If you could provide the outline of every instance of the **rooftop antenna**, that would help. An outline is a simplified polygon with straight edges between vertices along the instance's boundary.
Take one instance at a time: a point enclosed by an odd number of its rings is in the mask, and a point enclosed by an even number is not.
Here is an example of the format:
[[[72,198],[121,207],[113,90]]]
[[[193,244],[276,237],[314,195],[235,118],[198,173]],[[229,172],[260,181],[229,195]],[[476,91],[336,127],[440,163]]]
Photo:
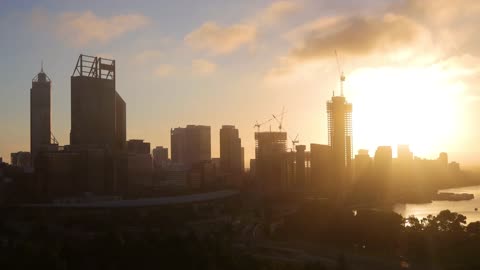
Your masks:
[[[346,79],[345,75],[340,63],[337,51],[335,49],[335,54],[337,63],[338,73],[339,71],[340,87],[341,95],[343,98],[344,94],[344,83]]]
[[[43,60],[41,60],[41,73],[44,73],[43,66]]]

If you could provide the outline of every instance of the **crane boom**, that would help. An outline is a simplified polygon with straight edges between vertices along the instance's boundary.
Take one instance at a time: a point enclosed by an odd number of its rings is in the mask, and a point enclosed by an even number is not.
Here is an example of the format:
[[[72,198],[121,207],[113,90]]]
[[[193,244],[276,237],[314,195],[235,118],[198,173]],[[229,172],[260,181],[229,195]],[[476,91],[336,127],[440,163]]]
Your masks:
[[[340,83],[340,88],[341,96],[344,96],[344,83],[346,79],[344,72],[341,65],[337,51],[335,49],[335,53],[337,65],[339,75]]]

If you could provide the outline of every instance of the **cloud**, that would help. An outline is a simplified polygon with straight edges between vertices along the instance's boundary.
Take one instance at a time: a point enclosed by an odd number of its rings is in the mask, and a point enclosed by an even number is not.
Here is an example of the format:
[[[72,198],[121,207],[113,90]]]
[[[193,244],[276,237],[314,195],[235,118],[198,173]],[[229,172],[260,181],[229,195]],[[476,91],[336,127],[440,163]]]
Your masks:
[[[208,51],[215,54],[223,54],[230,53],[238,49],[242,46],[251,43],[255,40],[257,30],[255,26],[247,24],[236,24],[228,26],[221,26],[214,22],[206,22],[200,27],[187,35],[184,40],[193,48]]]
[[[216,71],[217,66],[216,64],[204,59],[196,59],[192,61],[192,71],[196,74],[203,75],[207,75],[212,73]]]
[[[298,2],[281,0],[273,2],[272,4],[261,10],[253,16],[245,19],[240,23],[229,25],[222,25],[213,21],[206,22],[202,25],[185,36],[184,40],[189,46],[195,49],[207,51],[214,54],[226,54],[231,53],[239,49],[243,46],[248,45],[254,46],[255,41],[258,35],[259,29],[270,26],[276,23],[287,16],[299,10],[300,6]]]
[[[163,78],[172,75],[175,70],[175,68],[171,65],[165,64],[163,64],[158,66],[153,70],[153,74],[158,77]]]
[[[403,47],[407,47],[414,43],[422,33],[422,27],[408,18],[402,16],[389,14],[379,17],[364,17],[360,16],[344,17],[325,18],[309,24],[296,31],[304,36],[299,46],[298,46],[291,51],[291,56],[300,60],[316,59],[328,57],[332,57],[334,51],[339,50],[343,54],[357,56],[367,55],[377,50],[387,50],[391,51]],[[298,33],[292,35],[300,35]]]
[[[279,21],[287,16],[292,14],[298,11],[301,7],[298,2],[290,1],[276,1],[266,8],[260,12],[257,16],[258,24],[262,24],[271,25]]]
[[[150,22],[149,18],[139,14],[134,14],[120,15],[103,18],[96,15],[91,11],[87,11],[83,12],[69,12],[61,14],[58,18],[56,30],[59,36],[75,46],[84,46],[95,42],[106,43],[127,33],[147,26]]]
[[[160,57],[162,56],[162,52],[161,52],[158,50],[145,50],[133,56],[133,61],[138,64],[144,64],[150,61],[152,61],[156,60]]]

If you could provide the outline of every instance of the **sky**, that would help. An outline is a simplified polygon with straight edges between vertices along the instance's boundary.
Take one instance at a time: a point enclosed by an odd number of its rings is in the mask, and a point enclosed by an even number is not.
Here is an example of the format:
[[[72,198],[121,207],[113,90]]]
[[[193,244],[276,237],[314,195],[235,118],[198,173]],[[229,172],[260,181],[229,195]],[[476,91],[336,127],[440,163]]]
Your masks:
[[[117,90],[127,103],[127,139],[145,139],[154,146],[170,146],[169,129],[192,124],[212,126],[212,157],[219,157],[219,130],[222,125],[234,125],[239,129],[247,160],[254,157],[254,124],[268,119],[286,109],[283,126],[291,138],[298,136],[300,144],[328,143],[326,102],[334,93],[339,94],[339,71],[346,74],[345,95],[353,105],[353,150],[368,149],[373,156],[376,146],[409,144],[416,156],[435,159],[441,151],[449,152],[450,159],[469,165],[479,163],[480,143],[480,126],[477,121],[480,115],[479,67],[480,38],[476,30],[480,16],[480,2],[465,0],[356,0],[242,1],[211,0],[145,1],[112,0],[108,1],[20,1],[0,0],[0,157],[9,162],[10,152],[29,151],[29,93],[32,78],[39,72],[41,60],[46,72],[53,82],[52,95],[52,131],[61,145],[69,144],[70,120],[70,81],[79,53],[116,59]],[[278,130],[278,124],[273,121],[263,126],[262,130]]]

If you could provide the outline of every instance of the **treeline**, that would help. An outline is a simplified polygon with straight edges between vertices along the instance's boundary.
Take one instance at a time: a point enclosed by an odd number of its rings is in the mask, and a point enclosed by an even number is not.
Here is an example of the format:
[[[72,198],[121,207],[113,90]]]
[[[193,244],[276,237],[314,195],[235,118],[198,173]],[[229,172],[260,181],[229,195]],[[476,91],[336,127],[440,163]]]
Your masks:
[[[480,248],[480,222],[474,222],[467,224],[465,216],[445,209],[436,215],[431,215],[420,220],[413,216],[404,218],[394,212],[375,209],[353,210],[352,209],[331,207],[318,203],[311,203],[306,205],[293,215],[285,219],[284,224],[272,233],[272,238],[280,240],[299,240],[326,246],[335,246],[355,252],[372,254],[389,257],[405,258],[414,265],[435,269],[480,269],[480,264],[477,253]]]

